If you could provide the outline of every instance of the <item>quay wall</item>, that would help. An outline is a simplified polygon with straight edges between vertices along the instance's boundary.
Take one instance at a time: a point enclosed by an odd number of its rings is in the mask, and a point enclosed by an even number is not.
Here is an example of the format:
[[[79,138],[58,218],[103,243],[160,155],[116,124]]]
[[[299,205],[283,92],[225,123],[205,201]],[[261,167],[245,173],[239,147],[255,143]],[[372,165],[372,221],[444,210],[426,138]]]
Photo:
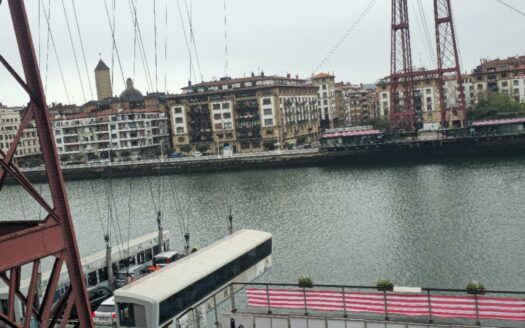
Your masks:
[[[63,166],[63,173],[66,180],[96,179],[101,178],[177,174],[184,174],[200,172],[229,171],[307,166],[319,166],[355,164],[377,164],[393,162],[424,161],[451,158],[465,158],[479,156],[484,156],[525,154],[525,135],[504,137],[487,137],[475,139],[454,139],[388,143],[377,145],[363,145],[334,149],[273,152],[237,155],[230,157],[207,156],[199,158],[186,158],[166,160],[142,161],[85,165]],[[45,181],[46,177],[45,172],[41,167],[23,170],[27,177],[34,182]]]

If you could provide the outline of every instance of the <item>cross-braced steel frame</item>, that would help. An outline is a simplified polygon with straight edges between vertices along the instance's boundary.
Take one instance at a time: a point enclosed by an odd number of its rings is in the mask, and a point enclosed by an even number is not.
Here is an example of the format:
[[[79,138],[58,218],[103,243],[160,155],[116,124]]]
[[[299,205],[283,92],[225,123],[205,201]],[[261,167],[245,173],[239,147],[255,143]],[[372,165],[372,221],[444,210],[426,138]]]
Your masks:
[[[0,278],[9,288],[7,313],[0,312],[0,321],[10,327],[29,327],[32,321],[37,321],[41,327],[52,327],[60,320],[63,327],[75,305],[80,327],[89,327],[93,326],[84,277],[63,178],[50,120],[49,113],[39,71],[25,7],[24,0],[7,0],[16,37],[25,79],[20,76],[0,53],[0,61],[20,86],[25,90],[29,97],[29,102],[23,115],[19,129],[7,152],[0,150],[0,190],[8,176],[28,193],[31,197],[46,212],[44,221],[18,221],[0,222]],[[46,201],[12,161],[23,132],[31,121],[34,121],[46,170],[52,204]],[[37,302],[37,278],[42,259],[51,257],[54,262],[50,277],[41,302]],[[61,271],[66,266],[71,284],[58,300],[54,299]],[[21,267],[32,265],[30,282],[27,292],[21,289]],[[15,302],[20,302],[25,310],[22,320],[15,317]]]
[[[466,127],[467,118],[466,103],[460,66],[459,56],[450,0],[434,0],[435,30],[436,36],[437,68],[433,70],[419,71],[413,71],[412,63],[408,4],[408,0],[392,0],[392,23],[390,93],[390,126],[393,131],[414,131],[416,127],[416,113],[414,103],[414,87],[415,79],[422,76],[433,77],[436,81],[436,85],[439,96],[440,116],[440,123],[443,128],[458,127]]]

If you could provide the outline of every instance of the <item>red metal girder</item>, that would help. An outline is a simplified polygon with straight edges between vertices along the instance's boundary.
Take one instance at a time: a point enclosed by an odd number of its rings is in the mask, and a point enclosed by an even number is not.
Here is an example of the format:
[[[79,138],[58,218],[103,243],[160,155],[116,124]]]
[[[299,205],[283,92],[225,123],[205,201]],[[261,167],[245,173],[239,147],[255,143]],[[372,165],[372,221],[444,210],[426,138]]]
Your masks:
[[[30,283],[27,295],[27,300],[25,304],[26,310],[24,317],[24,328],[29,328],[31,323],[31,319],[33,315],[34,311],[34,301],[35,299],[38,276],[38,272],[40,267],[40,260],[36,260],[33,264],[32,272],[31,277]]]
[[[68,271],[72,293],[68,296],[76,305],[80,326],[89,327],[93,325],[79,253],[64,183],[50,119],[29,26],[24,1],[20,0],[8,0],[9,7],[25,78],[25,83],[5,60],[0,60],[18,82],[29,93],[36,128],[46,170],[52,205],[48,205],[25,177],[16,167],[11,164],[12,154],[5,157],[0,163],[3,170],[2,180],[8,172],[19,185],[23,187],[36,201],[48,211],[49,216],[45,223],[35,226],[31,223],[26,227],[19,223],[14,227],[7,228],[5,223],[0,225],[0,274],[11,269],[15,271],[19,270],[19,266],[53,254],[57,257],[51,281],[48,285],[39,314],[39,321],[47,326],[52,311],[53,295],[56,289],[60,273],[60,269],[65,261]],[[10,154],[16,149],[16,145],[20,142],[19,137],[10,148]],[[14,287],[12,278],[10,295],[15,295],[18,291]],[[18,133],[23,133],[23,127]]]
[[[4,313],[0,312],[0,322],[2,322],[8,326],[9,327],[16,328],[20,328],[20,326],[15,322],[9,319]]]
[[[16,295],[17,297],[24,305],[27,304],[27,299],[20,290],[16,290]],[[9,286],[10,284],[10,280],[5,273],[6,272],[2,272],[1,274],[0,272],[0,279],[4,281],[5,284]],[[36,318],[38,316],[38,312],[37,310],[33,308],[33,314]]]
[[[10,282],[9,286],[8,305],[8,311],[7,313],[8,319],[14,321],[15,319],[15,299],[16,291],[19,290],[20,278],[20,267],[15,267],[10,270],[10,278],[9,276]]]
[[[17,233],[14,233],[0,237],[0,264],[0,273],[14,267],[20,266],[51,255],[59,253],[65,249],[65,243],[63,239],[63,235],[61,226],[53,221],[48,221],[50,222],[33,228],[23,230]]]

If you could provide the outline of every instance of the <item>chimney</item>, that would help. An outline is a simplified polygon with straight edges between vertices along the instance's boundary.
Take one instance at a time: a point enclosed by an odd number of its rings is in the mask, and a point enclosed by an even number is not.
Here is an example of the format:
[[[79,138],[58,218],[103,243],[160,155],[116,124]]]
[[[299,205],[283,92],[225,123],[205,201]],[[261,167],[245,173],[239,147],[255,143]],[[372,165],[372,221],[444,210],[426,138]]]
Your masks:
[[[255,77],[255,75],[253,71],[251,74],[251,77]]]
[[[265,77],[264,71],[261,71],[261,77]]]
[[[287,73],[287,79],[290,79],[291,77],[290,73]]]
[[[188,82],[188,86],[192,86],[192,83],[190,79]]]
[[[299,78],[298,74],[297,76],[296,74],[296,80],[300,79]]]

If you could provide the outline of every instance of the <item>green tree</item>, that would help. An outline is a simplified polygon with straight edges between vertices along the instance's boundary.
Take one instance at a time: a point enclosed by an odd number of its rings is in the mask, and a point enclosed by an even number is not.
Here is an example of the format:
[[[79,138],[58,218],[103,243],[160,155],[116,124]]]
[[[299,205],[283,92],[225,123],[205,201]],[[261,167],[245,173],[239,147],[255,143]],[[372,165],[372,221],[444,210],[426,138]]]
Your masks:
[[[470,120],[481,120],[503,118],[509,118],[525,116],[525,104],[517,102],[511,97],[507,95],[490,91],[483,100],[480,100],[478,104],[468,110],[468,116]]]
[[[208,152],[209,148],[209,145],[207,144],[200,144],[196,146],[197,150],[204,154],[204,153]]]
[[[180,146],[181,151],[187,154],[191,152],[192,150],[192,149],[191,145],[187,144]]]

